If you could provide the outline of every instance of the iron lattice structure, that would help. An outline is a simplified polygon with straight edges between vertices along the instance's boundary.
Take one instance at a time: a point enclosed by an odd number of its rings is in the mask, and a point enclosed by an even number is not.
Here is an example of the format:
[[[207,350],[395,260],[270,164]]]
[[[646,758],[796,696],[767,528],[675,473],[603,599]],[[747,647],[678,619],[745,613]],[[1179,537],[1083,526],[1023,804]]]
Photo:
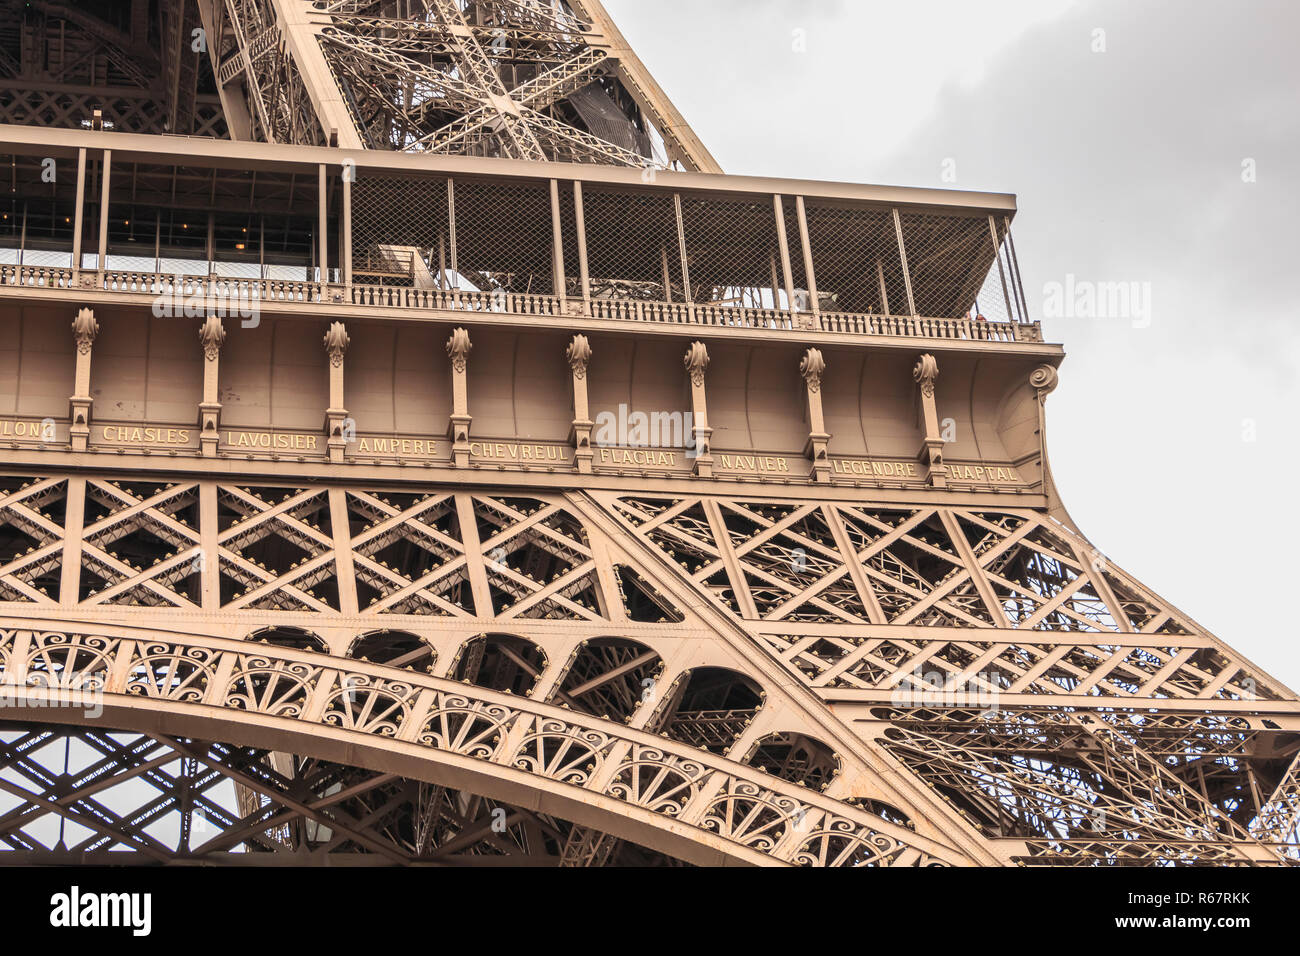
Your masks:
[[[716,164],[630,49],[597,0],[158,0],[98,0],[90,2],[0,3],[0,116],[6,122],[79,128],[100,111],[100,122],[119,131],[210,136],[278,143],[637,166],[680,166],[717,172]]]
[[[1046,407],[1063,354],[1028,316],[1011,229],[1012,197],[722,177],[595,0],[180,0],[0,3],[0,153],[9,159],[0,248],[0,862],[271,864],[986,866],[1300,864],[1300,699],[1113,564],[1069,520],[1046,463]]]

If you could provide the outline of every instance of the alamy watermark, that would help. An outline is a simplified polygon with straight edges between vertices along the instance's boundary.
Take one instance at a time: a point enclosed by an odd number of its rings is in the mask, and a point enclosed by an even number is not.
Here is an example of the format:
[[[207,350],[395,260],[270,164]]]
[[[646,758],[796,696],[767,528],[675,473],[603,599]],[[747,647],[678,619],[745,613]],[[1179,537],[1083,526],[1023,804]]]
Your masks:
[[[257,283],[245,280],[193,280],[177,274],[162,292],[156,295],[152,307],[153,316],[160,318],[194,318],[203,319],[210,317],[239,319],[242,328],[255,328],[260,325],[261,313],[260,305],[261,297]]]
[[[147,892],[83,892],[79,886],[73,884],[66,893],[54,893],[50,899],[50,926],[57,928],[129,928],[136,937],[148,936],[151,932],[152,895]]]
[[[43,673],[28,675],[25,684],[0,684],[0,707],[8,708],[55,709],[80,709],[88,719],[99,719],[104,713],[104,691],[101,675],[78,675],[65,679]]]
[[[961,680],[960,675],[935,671],[924,673],[918,669],[902,676],[891,695],[891,703],[898,707],[940,707],[974,708],[984,711],[995,711],[999,708],[1000,694],[998,677],[993,674],[975,674]]]
[[[1066,275],[1064,282],[1049,282],[1044,285],[1042,314],[1047,318],[1117,319],[1131,321],[1134,328],[1149,328],[1152,320],[1152,283],[1136,281],[1102,281],[1080,280],[1072,273]]]
[[[635,411],[625,404],[620,404],[617,412],[603,411],[596,416],[593,441],[597,447],[614,448],[640,448],[685,449],[686,458],[699,458],[700,451],[696,440],[694,416],[692,412],[672,411]]]

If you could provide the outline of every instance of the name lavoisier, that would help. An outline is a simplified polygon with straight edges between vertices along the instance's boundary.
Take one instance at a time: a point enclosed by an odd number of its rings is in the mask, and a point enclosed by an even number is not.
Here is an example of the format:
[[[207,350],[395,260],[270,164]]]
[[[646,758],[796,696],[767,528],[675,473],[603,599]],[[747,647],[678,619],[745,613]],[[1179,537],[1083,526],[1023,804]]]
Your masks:
[[[226,435],[226,443],[229,447],[291,450],[318,450],[320,436],[299,433],[228,431]]]

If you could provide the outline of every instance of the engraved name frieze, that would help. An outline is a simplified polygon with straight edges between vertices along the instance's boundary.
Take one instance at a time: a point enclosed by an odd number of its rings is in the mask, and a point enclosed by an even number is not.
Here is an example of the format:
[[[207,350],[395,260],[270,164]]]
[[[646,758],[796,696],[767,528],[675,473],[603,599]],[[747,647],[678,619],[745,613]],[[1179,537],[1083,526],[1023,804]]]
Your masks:
[[[348,447],[349,454],[357,456],[370,456],[430,459],[439,457],[440,440],[430,437],[388,436],[359,436],[356,442]]]
[[[303,433],[245,430],[223,430],[223,445],[232,449],[252,451],[289,451],[320,452],[323,447],[321,435]]]
[[[158,446],[169,447],[190,447],[198,435],[198,428],[185,426],[167,426],[109,424],[93,426],[92,435],[97,442],[115,446],[138,447]]]
[[[65,422],[57,422],[52,419],[37,420],[0,419],[0,440],[23,440],[45,442],[67,441],[69,425]]]
[[[856,459],[831,458],[832,474],[852,478],[871,478],[901,480],[921,480],[922,476],[920,463],[892,460]]]
[[[475,441],[470,443],[470,451],[471,459],[478,462],[505,465],[519,464],[559,466],[572,464],[573,450],[565,445],[541,443],[530,443],[495,441]]]
[[[599,447],[596,451],[595,464],[599,466],[643,468],[678,468],[686,457],[682,451],[650,448],[620,447]]]

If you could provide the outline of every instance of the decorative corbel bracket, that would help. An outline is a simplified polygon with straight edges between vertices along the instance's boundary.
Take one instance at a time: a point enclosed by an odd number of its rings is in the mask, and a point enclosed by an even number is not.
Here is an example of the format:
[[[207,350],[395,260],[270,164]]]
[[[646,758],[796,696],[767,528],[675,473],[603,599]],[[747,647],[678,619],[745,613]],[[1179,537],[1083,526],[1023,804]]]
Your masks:
[[[74,382],[74,393],[69,400],[70,432],[70,443],[73,452],[85,452],[88,445],[93,404],[90,388],[91,362],[94,342],[101,328],[91,308],[81,308],[71,324],[77,348]]]
[[[578,472],[584,474],[591,474],[594,454],[592,443],[592,431],[594,426],[589,409],[587,374],[592,355],[592,349],[586,336],[579,334],[573,337],[566,351],[566,357],[571,373],[574,418],[570,435],[570,440],[575,450],[575,460]]]
[[[711,478],[713,461],[711,442],[712,429],[708,425],[707,403],[705,383],[705,375],[710,361],[707,349],[703,342],[695,341],[689,347],[684,358],[684,365],[688,375],[691,394],[694,444],[687,454],[694,457],[694,475],[703,478]]]
[[[199,330],[199,336],[204,355],[203,392],[199,412],[199,421],[201,454],[205,457],[216,457],[218,452],[220,423],[222,407],[219,400],[219,357],[226,335],[221,319],[216,316],[209,316]]]
[[[913,371],[913,377],[919,387],[924,433],[923,445],[918,454],[918,459],[928,467],[930,485],[935,488],[946,488],[947,471],[943,456],[944,442],[941,435],[935,397],[935,388],[939,373],[937,359],[929,353],[920,356]]]
[[[452,443],[452,457],[456,468],[468,468],[471,451],[470,439],[472,419],[468,409],[467,376],[468,358],[473,346],[468,331],[463,328],[455,328],[446,344],[446,351],[451,361],[453,385],[453,412],[450,418],[448,435]]]
[[[817,483],[829,483],[831,479],[831,466],[829,458],[828,444],[831,436],[826,432],[821,390],[826,364],[823,354],[818,348],[809,348],[801,359],[799,370],[805,384],[805,393],[809,424],[809,436],[803,452],[812,462],[812,474]]]
[[[324,336],[323,344],[329,358],[330,404],[326,412],[327,445],[329,462],[340,463],[344,461],[350,434],[350,420],[345,405],[344,384],[345,355],[351,341],[343,322],[333,322]]]

